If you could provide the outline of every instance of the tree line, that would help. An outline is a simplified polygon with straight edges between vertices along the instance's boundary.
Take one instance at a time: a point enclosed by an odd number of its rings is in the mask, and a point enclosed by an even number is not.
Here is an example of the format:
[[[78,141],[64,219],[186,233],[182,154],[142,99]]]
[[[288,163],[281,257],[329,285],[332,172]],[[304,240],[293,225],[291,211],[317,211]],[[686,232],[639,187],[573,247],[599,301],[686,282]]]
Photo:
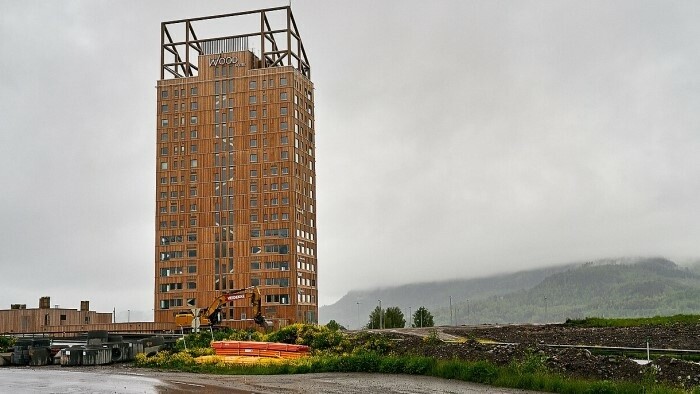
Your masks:
[[[389,307],[385,309],[378,306],[370,313],[368,323],[363,327],[367,329],[394,328],[405,328],[407,323],[403,313],[399,307]],[[423,305],[410,316],[409,327],[433,327],[434,325],[433,316]]]

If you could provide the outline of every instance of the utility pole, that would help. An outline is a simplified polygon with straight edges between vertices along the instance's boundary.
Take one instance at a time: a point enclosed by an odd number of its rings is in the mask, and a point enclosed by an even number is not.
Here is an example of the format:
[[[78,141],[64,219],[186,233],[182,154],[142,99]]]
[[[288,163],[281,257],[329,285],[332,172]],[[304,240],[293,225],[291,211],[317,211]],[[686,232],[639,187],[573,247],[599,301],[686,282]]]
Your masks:
[[[545,323],[547,323],[548,319],[547,302],[547,298],[545,295],[544,299],[545,305]]]
[[[360,318],[360,304],[361,304],[358,300],[357,305],[357,313],[358,329],[360,329],[362,328]]]
[[[409,319],[410,327],[413,327],[413,320],[411,310],[411,306],[409,306]]]
[[[383,328],[382,315],[383,315],[382,310],[381,303],[381,299],[378,300],[379,304],[379,329],[381,329]]]
[[[454,325],[453,324],[453,319],[452,302],[452,298],[453,297],[449,296],[449,300],[450,318],[450,326]]]

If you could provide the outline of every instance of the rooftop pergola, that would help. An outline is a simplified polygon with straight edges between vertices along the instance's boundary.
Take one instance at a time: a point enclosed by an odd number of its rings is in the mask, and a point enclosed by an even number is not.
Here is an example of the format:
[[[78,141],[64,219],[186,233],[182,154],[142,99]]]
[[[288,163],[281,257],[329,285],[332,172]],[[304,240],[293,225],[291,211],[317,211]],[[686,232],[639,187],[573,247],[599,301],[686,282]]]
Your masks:
[[[259,42],[260,56],[260,68],[287,66],[293,66],[310,79],[310,65],[290,6],[285,6],[234,13],[162,22],[161,27],[161,79],[190,77],[198,75],[198,56],[248,50],[248,43]],[[232,35],[202,38],[197,35],[195,28],[216,20],[223,20],[235,27],[236,19],[245,16],[254,17],[259,15],[259,30]],[[173,40],[174,32],[182,33],[184,28],[184,39]],[[285,20],[281,26],[269,23],[271,19],[276,21]]]

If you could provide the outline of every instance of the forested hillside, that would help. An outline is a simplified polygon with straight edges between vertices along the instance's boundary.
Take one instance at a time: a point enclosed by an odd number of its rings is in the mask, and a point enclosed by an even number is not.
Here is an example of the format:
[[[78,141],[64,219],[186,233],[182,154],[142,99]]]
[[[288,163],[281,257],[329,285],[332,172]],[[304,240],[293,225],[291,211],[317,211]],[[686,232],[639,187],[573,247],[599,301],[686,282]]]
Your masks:
[[[630,317],[664,315],[684,313],[700,313],[700,276],[692,269],[680,267],[673,262],[662,258],[628,258],[567,265],[485,278],[414,284],[390,288],[351,292],[331,306],[322,307],[320,311],[321,323],[333,319],[352,329],[366,323],[369,313],[381,298],[383,307],[398,306],[406,313],[424,304],[434,314],[436,324],[515,323],[530,323],[563,321],[569,318],[600,316]],[[448,307],[452,296],[452,310]]]

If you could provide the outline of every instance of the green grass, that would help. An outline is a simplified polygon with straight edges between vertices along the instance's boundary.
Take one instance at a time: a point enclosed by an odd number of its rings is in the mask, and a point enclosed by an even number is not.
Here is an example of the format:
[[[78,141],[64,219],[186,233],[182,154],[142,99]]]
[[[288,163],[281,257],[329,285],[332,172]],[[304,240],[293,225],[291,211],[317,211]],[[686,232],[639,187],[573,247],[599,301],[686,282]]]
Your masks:
[[[680,315],[670,316],[658,316],[646,318],[607,318],[589,317],[584,319],[574,320],[568,319],[565,324],[566,326],[583,327],[626,327],[663,325],[682,324],[700,324],[700,315]]]
[[[594,381],[570,378],[547,371],[542,358],[536,355],[530,355],[520,362],[514,362],[507,366],[498,366],[485,361],[470,362],[461,360],[438,360],[430,357],[414,356],[386,356],[371,352],[363,352],[353,354],[316,356],[298,360],[291,360],[282,364],[250,365],[228,365],[220,363],[197,364],[189,354],[183,353],[170,354],[162,353],[149,358],[142,355],[137,356],[136,366],[202,373],[233,375],[262,375],[295,374],[329,372],[360,372],[420,375],[487,384],[493,386],[560,393],[612,393],[619,394],[645,393],[668,394],[683,393],[687,391],[655,383],[651,380],[643,380],[639,382],[615,381]]]

